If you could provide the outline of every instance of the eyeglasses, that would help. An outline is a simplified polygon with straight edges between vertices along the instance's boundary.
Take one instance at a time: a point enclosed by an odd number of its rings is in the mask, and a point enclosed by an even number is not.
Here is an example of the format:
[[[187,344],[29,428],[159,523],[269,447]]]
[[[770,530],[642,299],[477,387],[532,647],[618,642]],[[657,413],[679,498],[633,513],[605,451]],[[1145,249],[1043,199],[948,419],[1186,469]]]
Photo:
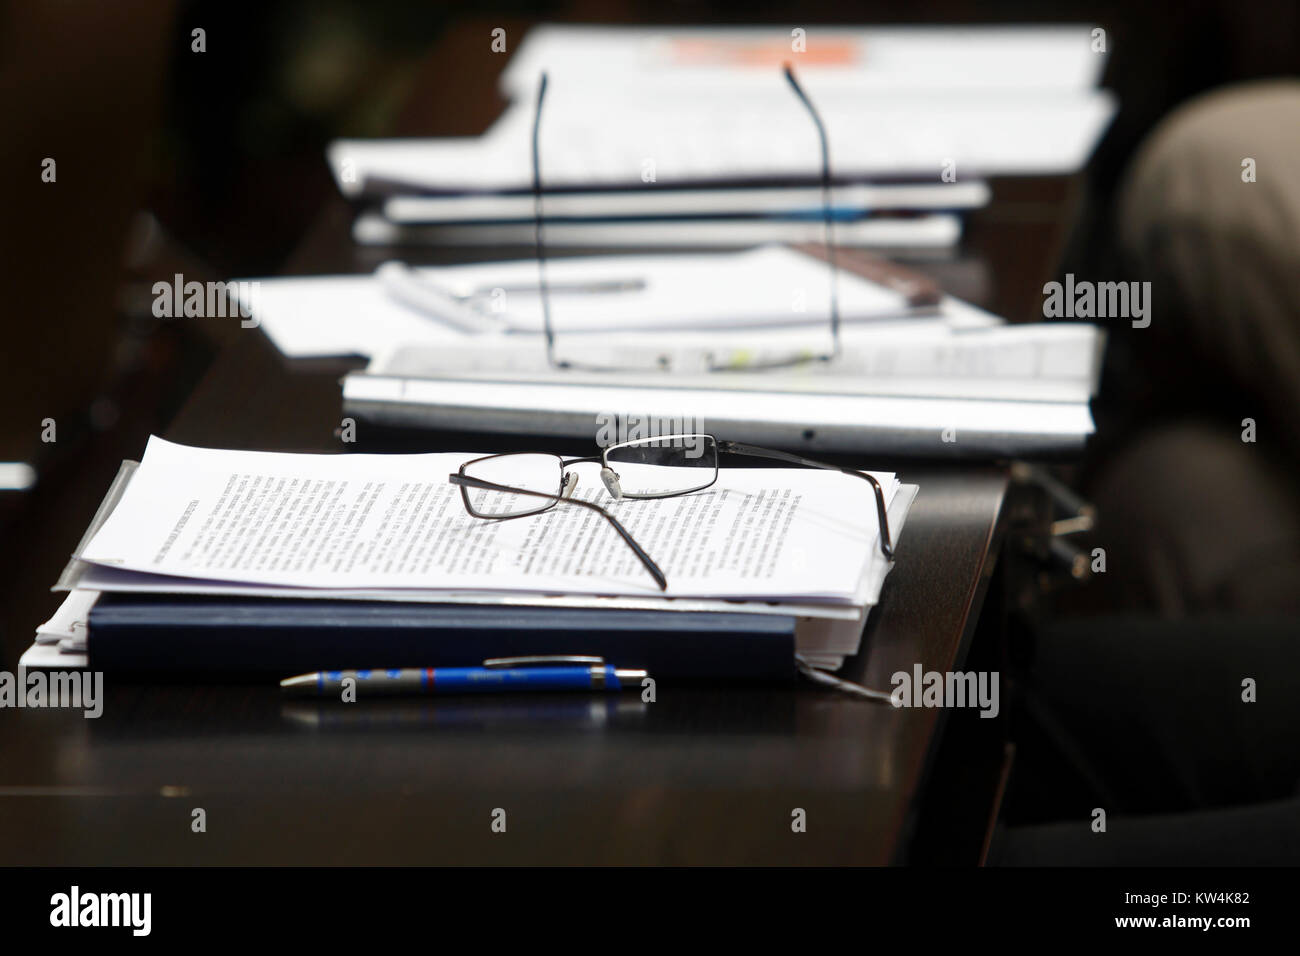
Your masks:
[[[802,352],[785,357],[777,356],[755,363],[717,362],[711,354],[704,362],[709,372],[722,372],[742,369],[748,371],[790,367],[815,362],[829,362],[839,357],[841,350],[838,280],[830,186],[831,178],[828,139],[823,121],[810,99],[797,80],[790,65],[786,63],[782,69],[785,78],[814,123],[820,144],[824,241],[830,281],[829,321],[832,346],[828,353]],[[548,83],[546,72],[541,72],[531,139],[531,153],[535,215],[535,243],[539,278],[538,285],[548,363],[554,368],[593,371],[644,371],[644,368],[587,365],[558,358],[556,354],[547,271],[547,260],[543,226],[541,172],[539,138],[542,110]],[[655,357],[653,368],[671,372],[671,357],[665,354]]]
[[[599,456],[567,459],[559,455],[539,452],[509,453],[485,456],[465,462],[448,480],[459,487],[464,505],[470,516],[492,520],[506,520],[540,514],[562,503],[598,512],[631,549],[662,591],[667,589],[667,576],[614,515],[596,503],[572,497],[578,478],[569,468],[581,463],[599,463],[601,481],[613,499],[663,499],[695,493],[711,487],[719,477],[719,454],[732,454],[770,459],[807,467],[840,472],[866,480],[873,488],[880,532],[879,545],[887,561],[894,557],[883,490],[877,479],[866,473],[776,450],[730,441],[719,441],[707,434],[680,434],[624,442],[606,447]]]

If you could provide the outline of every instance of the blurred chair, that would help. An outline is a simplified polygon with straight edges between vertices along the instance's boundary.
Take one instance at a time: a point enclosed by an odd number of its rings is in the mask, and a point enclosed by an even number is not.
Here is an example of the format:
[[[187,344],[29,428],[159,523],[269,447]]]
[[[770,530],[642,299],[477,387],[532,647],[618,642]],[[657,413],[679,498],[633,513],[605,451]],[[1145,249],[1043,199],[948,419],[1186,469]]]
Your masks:
[[[1105,584],[1119,608],[1139,608],[1173,616],[1219,611],[1251,613],[1300,610],[1300,484],[1294,480],[1300,448],[1300,80],[1248,83],[1194,99],[1163,121],[1136,155],[1120,194],[1120,240],[1136,279],[1152,282],[1154,317],[1151,329],[1131,332],[1132,340],[1162,361],[1133,369],[1129,375],[1153,374],[1146,387],[1166,402],[1161,415],[1139,404],[1130,416],[1144,425],[1102,468],[1091,489],[1099,511],[1099,541],[1116,549]],[[1243,440],[1243,419],[1254,420],[1254,442]],[[1243,181],[1245,160],[1254,161],[1254,182]]]

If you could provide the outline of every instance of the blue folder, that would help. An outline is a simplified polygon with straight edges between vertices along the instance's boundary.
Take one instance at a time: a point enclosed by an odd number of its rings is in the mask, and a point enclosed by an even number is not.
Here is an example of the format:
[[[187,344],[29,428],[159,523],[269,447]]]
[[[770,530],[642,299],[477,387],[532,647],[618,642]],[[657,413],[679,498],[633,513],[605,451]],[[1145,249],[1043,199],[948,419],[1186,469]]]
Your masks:
[[[112,674],[197,679],[269,678],[328,669],[480,665],[487,658],[546,654],[600,655],[619,667],[646,669],[654,678],[793,680],[796,618],[769,614],[509,606],[122,594],[103,594],[89,614],[87,642],[90,668]]]

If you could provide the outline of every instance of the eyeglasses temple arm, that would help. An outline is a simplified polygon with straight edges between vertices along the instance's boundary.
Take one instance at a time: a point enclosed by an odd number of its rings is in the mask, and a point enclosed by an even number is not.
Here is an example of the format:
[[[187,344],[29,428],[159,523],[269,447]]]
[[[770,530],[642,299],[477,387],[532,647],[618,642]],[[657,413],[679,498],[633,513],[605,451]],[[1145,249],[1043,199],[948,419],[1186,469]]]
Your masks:
[[[457,486],[527,495],[587,508],[600,514],[613,528],[636,555],[661,590],[667,590],[667,580],[665,574],[648,554],[617,519],[602,507],[591,502],[503,485],[458,474],[449,474],[449,482]]]
[[[654,579],[661,590],[667,591],[667,579],[663,572],[648,554],[638,543],[627,530],[615,517],[599,506],[588,502],[569,499],[570,503],[585,505],[597,511],[602,515],[637,556]]]
[[[827,463],[780,451],[731,441],[717,441],[717,448],[719,452],[766,458],[819,469],[836,471],[861,478],[869,482],[873,488],[880,531],[880,543],[881,549],[887,559],[894,560],[894,551],[883,491],[878,481],[868,473]]]

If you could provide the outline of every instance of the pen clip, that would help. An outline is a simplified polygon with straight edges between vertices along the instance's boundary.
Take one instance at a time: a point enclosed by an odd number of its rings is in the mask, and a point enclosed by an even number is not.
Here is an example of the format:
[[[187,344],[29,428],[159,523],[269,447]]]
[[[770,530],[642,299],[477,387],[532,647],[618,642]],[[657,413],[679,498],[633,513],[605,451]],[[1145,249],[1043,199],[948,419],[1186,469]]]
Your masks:
[[[605,664],[604,658],[599,656],[544,655],[540,656],[526,656],[495,658],[484,660],[482,666],[489,669],[552,665],[584,665],[601,666]]]

